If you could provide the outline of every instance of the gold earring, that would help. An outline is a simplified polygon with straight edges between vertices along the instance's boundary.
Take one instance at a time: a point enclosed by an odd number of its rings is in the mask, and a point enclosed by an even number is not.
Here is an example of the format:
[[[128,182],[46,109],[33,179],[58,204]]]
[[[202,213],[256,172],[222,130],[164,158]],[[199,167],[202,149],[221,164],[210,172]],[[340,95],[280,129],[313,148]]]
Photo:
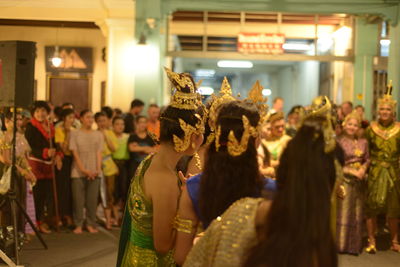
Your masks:
[[[194,150],[196,147],[195,143],[193,141],[191,145]]]

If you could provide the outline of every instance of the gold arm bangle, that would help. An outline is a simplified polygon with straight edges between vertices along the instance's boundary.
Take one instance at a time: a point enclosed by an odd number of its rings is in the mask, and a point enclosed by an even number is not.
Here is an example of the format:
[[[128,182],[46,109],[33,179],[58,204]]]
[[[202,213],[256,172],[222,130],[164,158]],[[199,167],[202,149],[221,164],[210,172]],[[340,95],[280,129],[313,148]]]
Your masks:
[[[189,219],[183,219],[178,215],[177,215],[174,220],[174,229],[175,229],[179,232],[181,232],[191,234],[193,229],[193,221]]]

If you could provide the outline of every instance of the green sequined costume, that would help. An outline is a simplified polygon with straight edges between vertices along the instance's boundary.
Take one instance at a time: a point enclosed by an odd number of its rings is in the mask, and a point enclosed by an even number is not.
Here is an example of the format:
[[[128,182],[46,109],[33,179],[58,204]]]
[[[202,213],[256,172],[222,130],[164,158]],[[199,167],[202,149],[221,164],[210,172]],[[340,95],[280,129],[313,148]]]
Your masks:
[[[371,164],[369,169],[368,178],[368,184],[366,206],[366,213],[368,217],[374,217],[381,213],[385,213],[390,218],[395,218],[400,216],[400,170],[399,166],[400,148],[400,123],[394,123],[386,127],[383,126],[377,122],[373,122],[370,127],[366,130],[366,137],[369,143]]]
[[[131,184],[126,206],[121,232],[118,256],[117,267],[154,267],[175,266],[172,250],[165,255],[158,254],[155,250],[152,235],[153,219],[153,211],[152,202],[148,199],[146,197],[143,191],[143,178],[145,173],[150,165],[152,158],[150,155],[140,164]]]

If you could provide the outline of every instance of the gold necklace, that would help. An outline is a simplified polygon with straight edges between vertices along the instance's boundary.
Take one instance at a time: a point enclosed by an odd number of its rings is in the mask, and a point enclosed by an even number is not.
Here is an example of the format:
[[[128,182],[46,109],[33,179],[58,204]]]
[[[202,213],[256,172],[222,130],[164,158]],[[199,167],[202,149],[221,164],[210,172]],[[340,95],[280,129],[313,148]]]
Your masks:
[[[197,168],[201,171],[202,171],[202,166],[200,157],[198,153],[196,152],[194,155],[194,157],[196,161],[195,165],[196,165]]]

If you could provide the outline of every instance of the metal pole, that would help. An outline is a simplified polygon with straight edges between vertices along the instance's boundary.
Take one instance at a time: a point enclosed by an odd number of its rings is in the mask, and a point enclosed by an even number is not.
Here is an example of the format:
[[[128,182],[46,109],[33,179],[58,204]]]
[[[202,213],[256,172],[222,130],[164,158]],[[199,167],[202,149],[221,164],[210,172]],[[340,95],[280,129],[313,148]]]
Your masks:
[[[52,159],[51,169],[52,173],[52,181],[53,189],[54,205],[56,220],[56,229],[58,233],[60,231],[59,227],[60,221],[59,213],[58,200],[57,190],[56,186],[55,167],[55,161],[54,163],[55,156],[53,156]],[[50,119],[47,120],[48,125],[49,141],[50,149],[54,148],[53,139],[51,130],[51,126]]]
[[[12,196],[11,196],[15,201],[16,197],[15,182],[14,180],[17,179],[16,158],[16,148],[17,120],[17,108],[15,104],[14,103],[13,120],[13,130],[12,149],[11,154],[12,158],[11,175],[11,182],[10,187]],[[14,233],[13,231],[14,237],[14,245],[16,261],[16,264],[19,265],[20,261],[19,253],[18,248],[18,228],[16,210],[15,202],[11,200],[10,203],[13,225]]]

